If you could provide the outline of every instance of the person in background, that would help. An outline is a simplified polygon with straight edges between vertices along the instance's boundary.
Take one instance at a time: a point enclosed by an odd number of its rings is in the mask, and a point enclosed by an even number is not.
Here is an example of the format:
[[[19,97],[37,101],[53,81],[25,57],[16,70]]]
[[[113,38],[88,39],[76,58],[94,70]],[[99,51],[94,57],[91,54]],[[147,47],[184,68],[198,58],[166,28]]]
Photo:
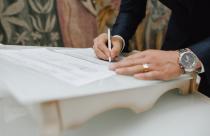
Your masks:
[[[118,62],[111,65],[110,69],[114,70],[117,74],[130,75],[138,79],[151,80],[170,80],[175,78],[184,73],[189,73],[196,72],[200,74],[201,80],[198,90],[210,97],[210,19],[209,17],[210,13],[210,0],[204,0],[200,1],[194,0],[161,0],[162,3],[172,10],[172,14],[169,22],[165,40],[161,50],[148,50],[136,53]],[[122,51],[125,52],[128,50],[128,41],[134,34],[139,24],[145,16],[147,0],[122,0],[121,2],[120,11],[112,30],[112,50],[110,51],[107,47],[108,36],[104,33],[95,38],[93,48],[95,50],[96,56],[100,59],[107,60],[110,56],[114,61],[120,55]]]

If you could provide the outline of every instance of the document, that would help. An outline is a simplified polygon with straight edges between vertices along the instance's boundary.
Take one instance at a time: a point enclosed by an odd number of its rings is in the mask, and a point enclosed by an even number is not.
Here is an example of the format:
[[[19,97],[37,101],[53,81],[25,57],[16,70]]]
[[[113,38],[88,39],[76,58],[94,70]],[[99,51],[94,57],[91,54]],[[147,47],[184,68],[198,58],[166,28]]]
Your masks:
[[[43,73],[68,83],[72,85],[79,86],[81,86],[99,80],[115,75],[115,73],[114,72],[109,70],[109,63],[98,59],[96,57],[93,50],[89,48],[87,49],[73,49],[45,48],[37,48],[31,49],[26,49],[10,50],[4,49],[0,50],[0,57],[3,57],[9,61],[18,65]]]

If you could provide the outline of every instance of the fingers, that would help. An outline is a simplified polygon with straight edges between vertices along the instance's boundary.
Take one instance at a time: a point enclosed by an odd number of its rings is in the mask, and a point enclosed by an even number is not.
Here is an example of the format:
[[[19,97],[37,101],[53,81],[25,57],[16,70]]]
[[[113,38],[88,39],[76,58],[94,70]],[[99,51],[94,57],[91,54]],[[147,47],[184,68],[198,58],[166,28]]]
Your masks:
[[[147,71],[146,70],[144,67],[142,66],[144,65],[134,65],[132,66],[119,68],[114,71],[118,74],[125,75],[134,75],[139,73],[143,73]],[[154,71],[156,67],[153,65],[149,65],[149,68],[147,70],[150,71]]]
[[[141,73],[135,74],[134,77],[138,79],[147,80],[161,80],[166,81],[174,79],[176,77],[178,77],[178,75],[174,75],[170,76],[170,75],[163,73],[165,72],[159,71],[149,71],[151,72]]]
[[[112,37],[112,47],[111,54],[111,58],[114,60],[120,55],[122,48],[123,45],[122,40],[116,37]]]
[[[159,71],[149,71],[151,72],[141,73],[135,74],[134,77],[138,79],[147,80],[164,80],[164,75]]]
[[[143,72],[144,71],[144,67],[143,69],[142,65],[136,65],[134,66],[123,68],[116,69],[115,71],[117,74],[126,75],[132,75]]]
[[[108,60],[107,56],[100,50],[97,48],[94,49],[96,55],[99,59]]]
[[[112,64],[110,67],[111,70],[115,70],[121,68],[133,66],[138,65],[147,64],[148,61],[146,60],[148,59],[142,58],[138,59],[125,59],[119,62]]]
[[[108,60],[109,56],[110,58],[111,56],[112,60],[116,60],[119,55],[120,55],[122,47],[123,42],[120,38],[114,37],[112,37],[112,48],[111,53],[107,46],[108,39],[108,35],[105,33],[100,35],[96,38],[95,37],[93,48],[95,52],[97,57],[101,59]]]
[[[95,52],[97,57],[101,59],[108,60],[109,56],[110,56],[110,52],[108,48],[107,49],[107,44],[108,38],[107,34],[104,33],[104,34],[99,35],[98,37],[94,39],[94,43],[93,48]]]

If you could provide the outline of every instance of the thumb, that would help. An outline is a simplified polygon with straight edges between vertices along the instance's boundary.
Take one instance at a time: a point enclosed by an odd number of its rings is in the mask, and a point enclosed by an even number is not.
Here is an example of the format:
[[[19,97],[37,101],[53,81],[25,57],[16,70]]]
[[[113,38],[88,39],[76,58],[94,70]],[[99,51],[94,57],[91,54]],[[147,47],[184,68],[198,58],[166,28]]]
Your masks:
[[[111,53],[111,58],[114,59],[120,55],[123,45],[121,44],[123,44],[121,40],[122,39],[116,38],[118,37],[113,37],[112,40],[112,47],[113,45]]]

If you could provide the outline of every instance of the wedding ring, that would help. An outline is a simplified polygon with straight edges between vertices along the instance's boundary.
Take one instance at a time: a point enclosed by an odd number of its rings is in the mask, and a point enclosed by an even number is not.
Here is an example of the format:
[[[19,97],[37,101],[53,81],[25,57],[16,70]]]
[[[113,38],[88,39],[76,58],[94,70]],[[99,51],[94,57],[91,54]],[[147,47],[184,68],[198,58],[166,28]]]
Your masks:
[[[142,65],[143,69],[143,72],[149,72],[149,64],[144,64]]]

